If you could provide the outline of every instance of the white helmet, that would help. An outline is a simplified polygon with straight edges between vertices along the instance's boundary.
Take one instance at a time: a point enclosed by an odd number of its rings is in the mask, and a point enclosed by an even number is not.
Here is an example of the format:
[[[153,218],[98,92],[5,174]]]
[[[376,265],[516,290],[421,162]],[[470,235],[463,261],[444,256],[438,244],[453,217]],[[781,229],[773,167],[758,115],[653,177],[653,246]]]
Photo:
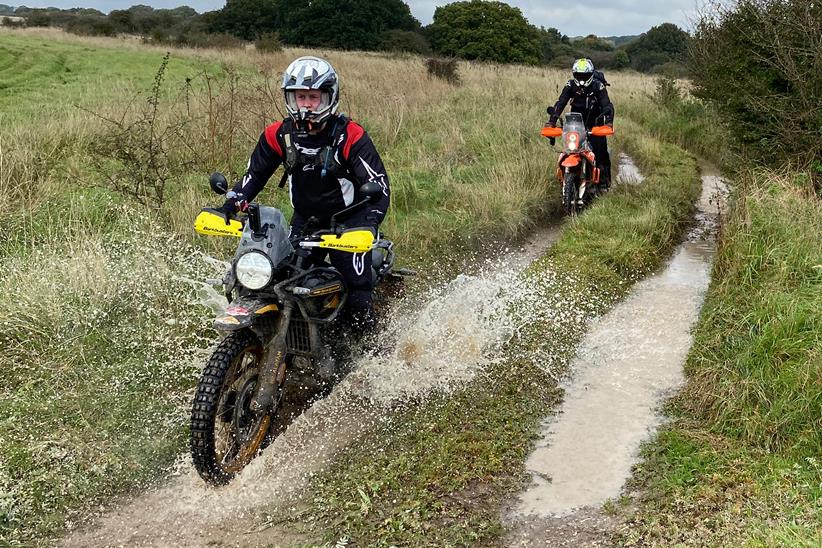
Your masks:
[[[282,88],[284,92],[286,107],[291,118],[298,124],[308,122],[313,125],[320,125],[337,112],[339,101],[339,83],[337,75],[330,63],[317,57],[305,56],[295,60],[288,66],[283,75]],[[321,105],[314,111],[297,107],[296,90],[320,90],[322,94]]]
[[[575,61],[572,67],[573,78],[579,86],[587,86],[592,82],[594,74],[594,66],[591,60],[586,58],[580,58]]]

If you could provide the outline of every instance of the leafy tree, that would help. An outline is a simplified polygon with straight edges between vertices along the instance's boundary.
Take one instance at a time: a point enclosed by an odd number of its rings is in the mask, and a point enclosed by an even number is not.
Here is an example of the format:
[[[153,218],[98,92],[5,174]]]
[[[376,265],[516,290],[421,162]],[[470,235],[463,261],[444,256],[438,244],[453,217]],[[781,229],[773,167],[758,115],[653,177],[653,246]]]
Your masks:
[[[137,30],[132,17],[132,12],[128,10],[112,10],[108,16],[109,21],[118,32],[127,33],[135,33]]]
[[[27,26],[34,27],[47,27],[52,25],[52,17],[46,10],[40,9],[35,9],[25,14]]]
[[[96,36],[115,36],[117,33],[117,28],[109,21],[105,17],[97,16],[82,15],[74,18],[66,24],[65,31],[79,35]]]
[[[278,31],[283,25],[283,20],[286,9],[286,2],[279,0],[228,0],[225,7],[211,14],[208,20],[208,31],[215,33],[227,33],[248,40],[252,40],[265,33]],[[289,7],[294,3],[288,2]]]
[[[282,27],[279,31],[280,35],[286,43],[298,45],[347,49],[373,50],[378,48],[384,39],[384,33],[391,30],[410,31],[419,31],[421,24],[411,15],[410,8],[402,0],[292,0],[288,4],[288,10]]]
[[[625,50],[620,49],[615,52],[613,68],[616,69],[620,69],[627,68],[630,64],[630,58]]]
[[[697,27],[690,54],[690,71],[694,84],[693,94],[715,104],[717,109],[733,127],[733,132],[754,157],[767,161],[788,161],[801,165],[822,157],[822,50],[818,45],[822,30],[822,3],[803,0],[740,0],[729,8],[719,7],[703,15]]]
[[[471,60],[493,61],[503,63],[519,63],[536,64],[543,60],[543,40],[538,29],[528,23],[519,9],[498,1],[471,0],[452,3],[435,9],[433,22],[430,26],[430,34],[434,50],[441,54],[460,57]]]
[[[379,49],[390,51],[395,51],[413,53],[427,55],[431,53],[431,47],[427,39],[420,32],[408,31],[393,29],[384,32],[380,38]]]
[[[630,58],[632,68],[647,72],[655,65],[671,62],[684,62],[690,41],[689,35],[672,23],[664,23],[650,29],[636,40],[627,44],[625,49]]]
[[[650,72],[655,66],[664,64],[670,62],[671,58],[669,55],[663,52],[650,50],[636,50],[630,54],[630,67],[641,72]]]
[[[611,51],[615,48],[611,43],[599,38],[595,34],[590,34],[582,39],[580,45],[585,48],[590,50],[597,51]]]
[[[563,52],[563,45],[568,45],[568,37],[561,34],[557,29],[540,27],[538,31],[541,44],[542,62],[546,63]]]

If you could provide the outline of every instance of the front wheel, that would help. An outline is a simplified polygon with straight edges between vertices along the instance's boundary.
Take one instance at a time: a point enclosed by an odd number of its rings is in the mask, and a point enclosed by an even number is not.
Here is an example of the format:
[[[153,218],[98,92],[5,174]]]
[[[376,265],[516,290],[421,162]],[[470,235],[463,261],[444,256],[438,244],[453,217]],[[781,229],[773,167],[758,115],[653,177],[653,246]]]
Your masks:
[[[208,483],[216,485],[226,484],[264,447],[273,414],[277,412],[280,398],[277,398],[273,411],[262,415],[255,414],[249,407],[257,385],[263,357],[263,346],[253,332],[239,331],[230,334],[218,345],[205,367],[197,387],[192,408],[190,448],[194,465],[201,477]]]
[[[570,216],[574,215],[578,212],[577,205],[577,176],[574,172],[569,172],[564,174],[562,191],[563,207],[566,214]]]

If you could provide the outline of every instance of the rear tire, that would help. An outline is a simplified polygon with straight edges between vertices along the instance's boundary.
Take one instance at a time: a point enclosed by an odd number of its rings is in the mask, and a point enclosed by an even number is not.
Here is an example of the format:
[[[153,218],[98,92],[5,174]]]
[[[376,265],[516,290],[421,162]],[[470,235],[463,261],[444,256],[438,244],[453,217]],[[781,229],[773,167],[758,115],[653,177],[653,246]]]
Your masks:
[[[578,210],[577,207],[577,175],[572,172],[564,174],[562,192],[563,206],[565,213],[570,216],[576,215]]]
[[[220,485],[228,483],[265,445],[272,417],[278,410],[279,400],[269,414],[258,416],[249,410],[249,404],[256,387],[264,349],[258,338],[250,331],[239,331],[230,334],[220,343],[206,364],[197,387],[192,406],[190,448],[194,465],[201,477],[209,484]]]

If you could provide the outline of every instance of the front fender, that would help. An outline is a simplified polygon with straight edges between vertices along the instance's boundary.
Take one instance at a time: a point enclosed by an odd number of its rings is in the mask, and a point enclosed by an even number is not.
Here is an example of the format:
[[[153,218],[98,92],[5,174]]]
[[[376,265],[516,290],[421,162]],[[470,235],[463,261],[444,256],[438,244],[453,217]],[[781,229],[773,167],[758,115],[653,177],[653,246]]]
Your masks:
[[[570,154],[564,158],[561,162],[561,166],[566,167],[574,167],[580,164],[580,156],[577,154]]]
[[[230,303],[226,308],[224,314],[217,317],[214,321],[214,328],[219,331],[237,331],[251,326],[258,320],[262,318],[270,319],[279,314],[280,308],[277,302],[272,299],[259,299],[248,296],[242,296]]]

